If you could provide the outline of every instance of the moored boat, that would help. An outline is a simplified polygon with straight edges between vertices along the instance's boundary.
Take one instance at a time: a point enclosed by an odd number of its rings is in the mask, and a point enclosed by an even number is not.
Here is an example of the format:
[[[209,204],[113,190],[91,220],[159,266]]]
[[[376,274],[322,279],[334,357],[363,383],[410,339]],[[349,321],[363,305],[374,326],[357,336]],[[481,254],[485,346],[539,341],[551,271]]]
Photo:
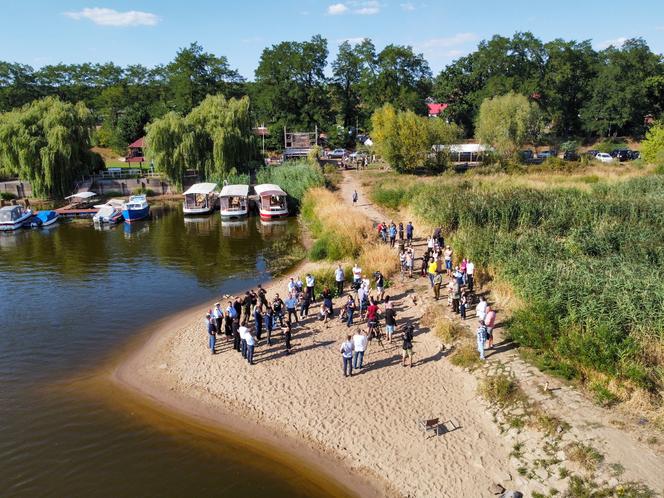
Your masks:
[[[217,183],[199,183],[191,186],[184,193],[183,211],[185,215],[194,215],[209,214],[216,208],[218,200],[218,195],[215,191],[217,187]]]
[[[128,201],[123,204],[122,215],[125,222],[129,223],[147,218],[149,215],[149,205],[145,195],[137,195],[133,196],[130,196]]]
[[[99,209],[93,217],[93,222],[96,224],[116,224],[123,220],[123,212],[124,202],[117,199],[112,199],[104,204],[93,206]]]
[[[56,211],[52,210],[46,210],[37,212],[29,222],[30,227],[35,228],[41,228],[50,226],[57,222],[59,215]]]
[[[11,206],[7,206],[0,208],[0,230],[5,231],[12,231],[23,227],[33,215],[32,211],[20,205],[15,205]]]
[[[225,185],[222,189],[219,195],[220,213],[222,219],[235,219],[247,216],[248,212],[249,198],[248,200],[249,186],[247,185]]]
[[[259,206],[259,214],[261,218],[267,220],[286,217],[288,216],[287,199],[287,195],[278,185],[270,184],[255,185],[254,189],[259,198],[258,202]]]
[[[65,197],[65,199],[69,201],[69,204],[55,210],[59,215],[72,218],[87,218],[91,217],[96,213],[98,209],[93,207],[94,204],[98,202],[98,194],[91,191],[84,191]]]

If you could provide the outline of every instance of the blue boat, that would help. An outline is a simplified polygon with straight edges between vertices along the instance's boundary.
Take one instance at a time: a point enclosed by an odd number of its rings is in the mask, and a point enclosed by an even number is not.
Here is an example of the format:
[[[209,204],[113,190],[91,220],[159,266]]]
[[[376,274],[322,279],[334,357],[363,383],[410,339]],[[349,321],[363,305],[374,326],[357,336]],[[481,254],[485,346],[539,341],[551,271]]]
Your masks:
[[[122,212],[125,222],[129,223],[147,218],[150,214],[148,201],[145,195],[136,195],[134,196],[130,196],[129,200],[124,204]]]
[[[52,210],[46,210],[37,212],[35,215],[30,221],[30,227],[35,228],[46,227],[51,225],[55,223],[58,219],[59,215],[56,211]]]

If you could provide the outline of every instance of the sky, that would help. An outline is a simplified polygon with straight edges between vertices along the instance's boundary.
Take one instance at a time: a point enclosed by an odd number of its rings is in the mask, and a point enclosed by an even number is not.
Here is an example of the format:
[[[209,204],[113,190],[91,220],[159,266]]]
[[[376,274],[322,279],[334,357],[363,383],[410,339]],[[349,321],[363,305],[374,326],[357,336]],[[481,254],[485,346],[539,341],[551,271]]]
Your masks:
[[[345,40],[356,42],[367,36],[373,40],[378,50],[390,43],[409,45],[428,60],[434,75],[452,61],[474,50],[479,41],[497,34],[509,36],[518,31],[530,31],[543,41],[559,38],[578,41],[590,39],[597,49],[634,37],[643,37],[654,52],[664,53],[664,0],[562,0],[554,1],[524,0],[504,1],[486,0],[463,1],[433,0],[255,0],[251,1],[163,0],[91,1],[49,0],[4,0],[0,20],[0,60],[29,64],[35,68],[54,63],[113,62],[120,65],[139,64],[150,66],[171,61],[178,49],[196,41],[207,51],[227,57],[231,66],[251,80],[264,47],[286,40],[304,41],[319,33],[328,40],[331,62],[339,44]]]

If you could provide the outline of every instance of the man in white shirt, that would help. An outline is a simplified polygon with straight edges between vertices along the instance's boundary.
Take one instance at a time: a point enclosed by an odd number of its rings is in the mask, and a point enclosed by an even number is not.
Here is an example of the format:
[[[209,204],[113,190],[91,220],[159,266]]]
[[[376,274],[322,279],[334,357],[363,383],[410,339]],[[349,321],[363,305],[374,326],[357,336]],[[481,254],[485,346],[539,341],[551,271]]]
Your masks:
[[[212,315],[214,318],[217,331],[217,334],[221,334],[222,330],[222,322],[224,314],[220,304],[221,303],[217,302],[214,307]]]
[[[246,356],[247,362],[251,365],[253,365],[253,357],[255,345],[255,338],[251,331],[245,327],[246,331],[244,335],[246,346]]]
[[[466,272],[467,286],[469,291],[473,293],[474,283],[474,274],[475,266],[473,262],[469,260],[466,266]]]
[[[352,358],[353,354],[354,344],[352,340],[352,336],[348,335],[346,341],[343,342],[340,349],[340,352],[342,356],[343,364],[343,371],[345,377],[352,376]]]
[[[292,293],[296,291],[296,285],[294,279],[294,277],[291,277],[288,283],[288,293],[289,295],[294,294]]]
[[[240,335],[241,347],[241,353],[243,358],[247,358],[247,344],[246,335],[248,332],[247,326],[241,325],[238,329],[239,337]]]
[[[309,273],[308,273],[305,278],[306,286],[306,291],[310,298],[311,302],[314,302],[315,300],[314,288],[315,284],[315,278]]]
[[[352,267],[353,278],[353,282],[356,283],[360,281],[362,277],[362,271],[361,266],[360,268],[356,262],[353,268]]]
[[[484,296],[481,296],[479,302],[476,307],[476,314],[479,320],[483,322],[485,318],[488,304]]]
[[[337,287],[337,292],[338,296],[342,296],[345,278],[345,274],[343,269],[341,265],[338,265],[338,267],[335,271],[335,279]]]
[[[353,368],[357,369],[361,369],[363,366],[363,361],[364,353],[366,350],[368,342],[366,335],[358,329],[353,337],[354,352],[353,363]]]

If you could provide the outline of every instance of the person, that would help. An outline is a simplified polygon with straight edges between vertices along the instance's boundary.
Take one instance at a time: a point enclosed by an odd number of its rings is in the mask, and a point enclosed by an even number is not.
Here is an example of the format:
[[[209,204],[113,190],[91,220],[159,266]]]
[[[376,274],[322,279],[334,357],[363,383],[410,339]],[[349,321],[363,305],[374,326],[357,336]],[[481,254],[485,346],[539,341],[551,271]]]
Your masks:
[[[427,249],[431,252],[433,252],[435,244],[435,240],[433,236],[432,236],[427,239]]]
[[[216,346],[216,327],[214,322],[214,318],[208,313],[206,314],[207,330],[209,341],[209,347],[213,355],[216,354],[215,348]]]
[[[392,222],[389,227],[388,232],[390,243],[390,247],[394,247],[395,246],[397,231],[396,225]]]
[[[461,295],[460,304],[460,315],[462,320],[466,320],[466,311],[468,303],[468,299],[467,292],[463,292]]]
[[[236,318],[232,320],[233,349],[241,353],[241,339],[239,333],[239,320],[240,319]]]
[[[233,335],[233,331],[232,324],[233,320],[230,315],[228,308],[224,313],[224,332],[226,336],[226,342],[230,341]]]
[[[271,336],[274,324],[273,319],[273,314],[272,307],[268,306],[263,316],[264,324],[266,330],[267,336],[267,341],[268,345],[271,345]]]
[[[284,302],[280,297],[278,293],[276,293],[272,305],[273,313],[274,315],[273,320],[279,319],[280,328],[281,326],[283,329],[284,323],[283,325],[284,311],[283,312]]]
[[[409,246],[412,246],[414,228],[411,221],[409,221],[406,226],[406,236],[407,242]]]
[[[479,320],[479,324],[476,331],[477,341],[477,349],[480,355],[480,360],[485,360],[484,351],[484,344],[486,340],[487,336],[487,330],[483,320]]]
[[[242,357],[246,359],[247,353],[247,342],[246,335],[248,332],[248,328],[243,324],[239,327],[238,332],[240,339],[240,351],[242,355]]]
[[[432,251],[428,249],[427,249],[423,255],[422,260],[420,274],[422,277],[426,277],[428,268],[429,260],[434,258],[431,257]]]
[[[254,309],[253,315],[255,324],[256,336],[256,340],[260,341],[262,333],[263,320],[262,309],[262,305],[257,304]]]
[[[343,295],[343,291],[345,278],[345,274],[343,269],[340,263],[335,271],[335,278],[337,294],[338,296],[342,296]]]
[[[243,308],[242,317],[242,324],[247,324],[251,313],[251,296],[249,291],[247,291],[242,301],[242,310]]]
[[[438,272],[438,265],[434,259],[430,257],[429,261],[428,270],[428,275],[430,282],[432,288],[434,285],[434,280],[435,276]]]
[[[330,314],[330,309],[324,304],[326,303],[322,303],[320,307],[319,314],[319,320],[321,320],[326,324],[327,324]]]
[[[389,296],[388,296],[385,308],[383,313],[384,315],[388,342],[391,343],[392,341],[392,337],[394,333],[396,325],[396,312],[389,302]]]
[[[413,249],[409,247],[406,251],[405,262],[408,273],[409,278],[412,278],[412,275],[414,263],[414,253]]]
[[[362,277],[362,268],[356,263],[355,263],[352,269],[353,279],[353,283],[356,289],[357,289],[357,283],[361,281]]]
[[[433,288],[435,300],[439,300],[440,296],[440,290],[443,283],[443,274],[439,272],[437,272],[434,277],[433,282]]]
[[[259,301],[264,309],[268,309],[268,303],[266,293],[267,292],[263,289],[261,284],[258,285],[258,290],[257,292]]]
[[[292,321],[292,316],[295,316],[295,321],[299,323],[296,307],[297,305],[297,300],[296,295],[292,292],[287,298],[285,302],[287,313],[288,318],[287,319],[289,322]]]
[[[346,339],[342,344],[340,348],[340,352],[342,356],[343,364],[343,372],[345,377],[352,376],[352,360],[354,348],[354,344],[352,340],[352,336],[348,335]]]
[[[451,288],[452,296],[452,311],[455,313],[460,313],[460,306],[459,308],[461,294],[460,293],[460,286],[458,280],[454,279],[452,282],[452,290]]]
[[[452,272],[452,261],[453,251],[449,245],[445,248],[444,254],[445,268],[447,272],[448,276],[450,276]]]
[[[374,299],[371,299],[369,305],[367,309],[367,319],[369,339],[375,335],[377,335],[378,323],[378,313],[379,309]],[[377,338],[380,340],[380,337]]]
[[[237,312],[236,307],[235,307],[233,302],[229,301],[228,300],[228,305],[226,309],[226,313],[227,313],[231,320],[231,321],[237,318]]]
[[[308,272],[305,278],[306,286],[306,291],[309,295],[311,302],[315,302],[314,285],[315,287],[315,278],[309,273]]]
[[[213,317],[215,321],[215,325],[217,333],[220,334],[222,333],[222,323],[224,315],[224,313],[219,302],[216,302],[213,311]]]
[[[240,320],[241,319],[242,307],[242,301],[240,297],[238,297],[234,300],[233,305],[234,310],[235,308],[235,314],[234,319]]]
[[[329,312],[329,316],[332,317],[334,316],[334,310],[332,297],[331,296],[323,299],[323,304],[328,308]]]
[[[304,287],[304,285],[300,276],[298,275],[297,279],[295,281],[295,287],[297,292],[299,293],[303,291]]]
[[[253,360],[254,350],[256,342],[256,339],[252,333],[248,328],[245,333],[246,351],[246,358],[249,365],[254,365]],[[258,326],[259,321],[256,325]]]
[[[374,274],[375,278],[375,283],[376,287],[377,295],[376,297],[379,302],[383,300],[384,294],[384,288],[385,284],[384,277],[380,271],[378,271]]]
[[[287,292],[289,295],[297,291],[296,290],[295,278],[291,276],[287,286]]]
[[[368,292],[364,285],[361,285],[357,292],[357,296],[360,310],[360,321],[363,317],[365,311],[369,304],[368,297]]]
[[[354,190],[352,196],[352,200],[353,206],[355,206],[358,200],[358,194],[356,190]]]
[[[476,315],[477,316],[479,320],[484,321],[488,304],[485,297],[481,296],[477,305],[475,309]]]
[[[442,248],[445,246],[444,242],[444,238],[442,234],[442,227],[439,227],[435,230],[437,230],[437,235],[434,236],[436,240],[438,247]]]
[[[365,351],[367,347],[367,337],[362,331],[358,329],[353,337],[353,368],[358,369],[358,370],[363,368],[363,360]]]
[[[465,285],[467,284],[467,267],[468,259],[464,257],[460,265],[459,269],[462,275],[462,284]]]
[[[474,287],[474,276],[475,266],[471,259],[469,260],[466,266],[466,284],[468,289],[472,294]]]
[[[380,235],[382,242],[386,243],[388,235],[387,234],[388,227],[386,222],[382,222],[381,224]]]
[[[413,331],[414,329],[412,325],[408,325],[404,330],[402,348],[402,354],[403,366],[406,367],[406,359],[409,358],[410,360],[410,369],[413,365],[413,338],[414,340]]]
[[[292,335],[291,322],[288,320],[286,323],[286,331],[284,335],[285,337],[285,344],[286,354],[290,354],[291,352],[291,341]]]
[[[400,243],[403,243],[404,239],[404,227],[402,222],[400,222],[398,226],[398,235]]]
[[[348,299],[345,308],[347,319],[347,327],[351,327],[353,323],[353,316],[355,309],[355,303],[354,299],[351,294],[350,296],[349,294]]]
[[[486,333],[488,341],[488,349],[493,349],[493,331],[495,327],[496,313],[491,306],[487,306],[486,314],[484,321],[486,328]]]
[[[304,292],[300,292],[299,296],[300,308],[300,317],[307,317],[310,305],[310,298],[308,293]]]

